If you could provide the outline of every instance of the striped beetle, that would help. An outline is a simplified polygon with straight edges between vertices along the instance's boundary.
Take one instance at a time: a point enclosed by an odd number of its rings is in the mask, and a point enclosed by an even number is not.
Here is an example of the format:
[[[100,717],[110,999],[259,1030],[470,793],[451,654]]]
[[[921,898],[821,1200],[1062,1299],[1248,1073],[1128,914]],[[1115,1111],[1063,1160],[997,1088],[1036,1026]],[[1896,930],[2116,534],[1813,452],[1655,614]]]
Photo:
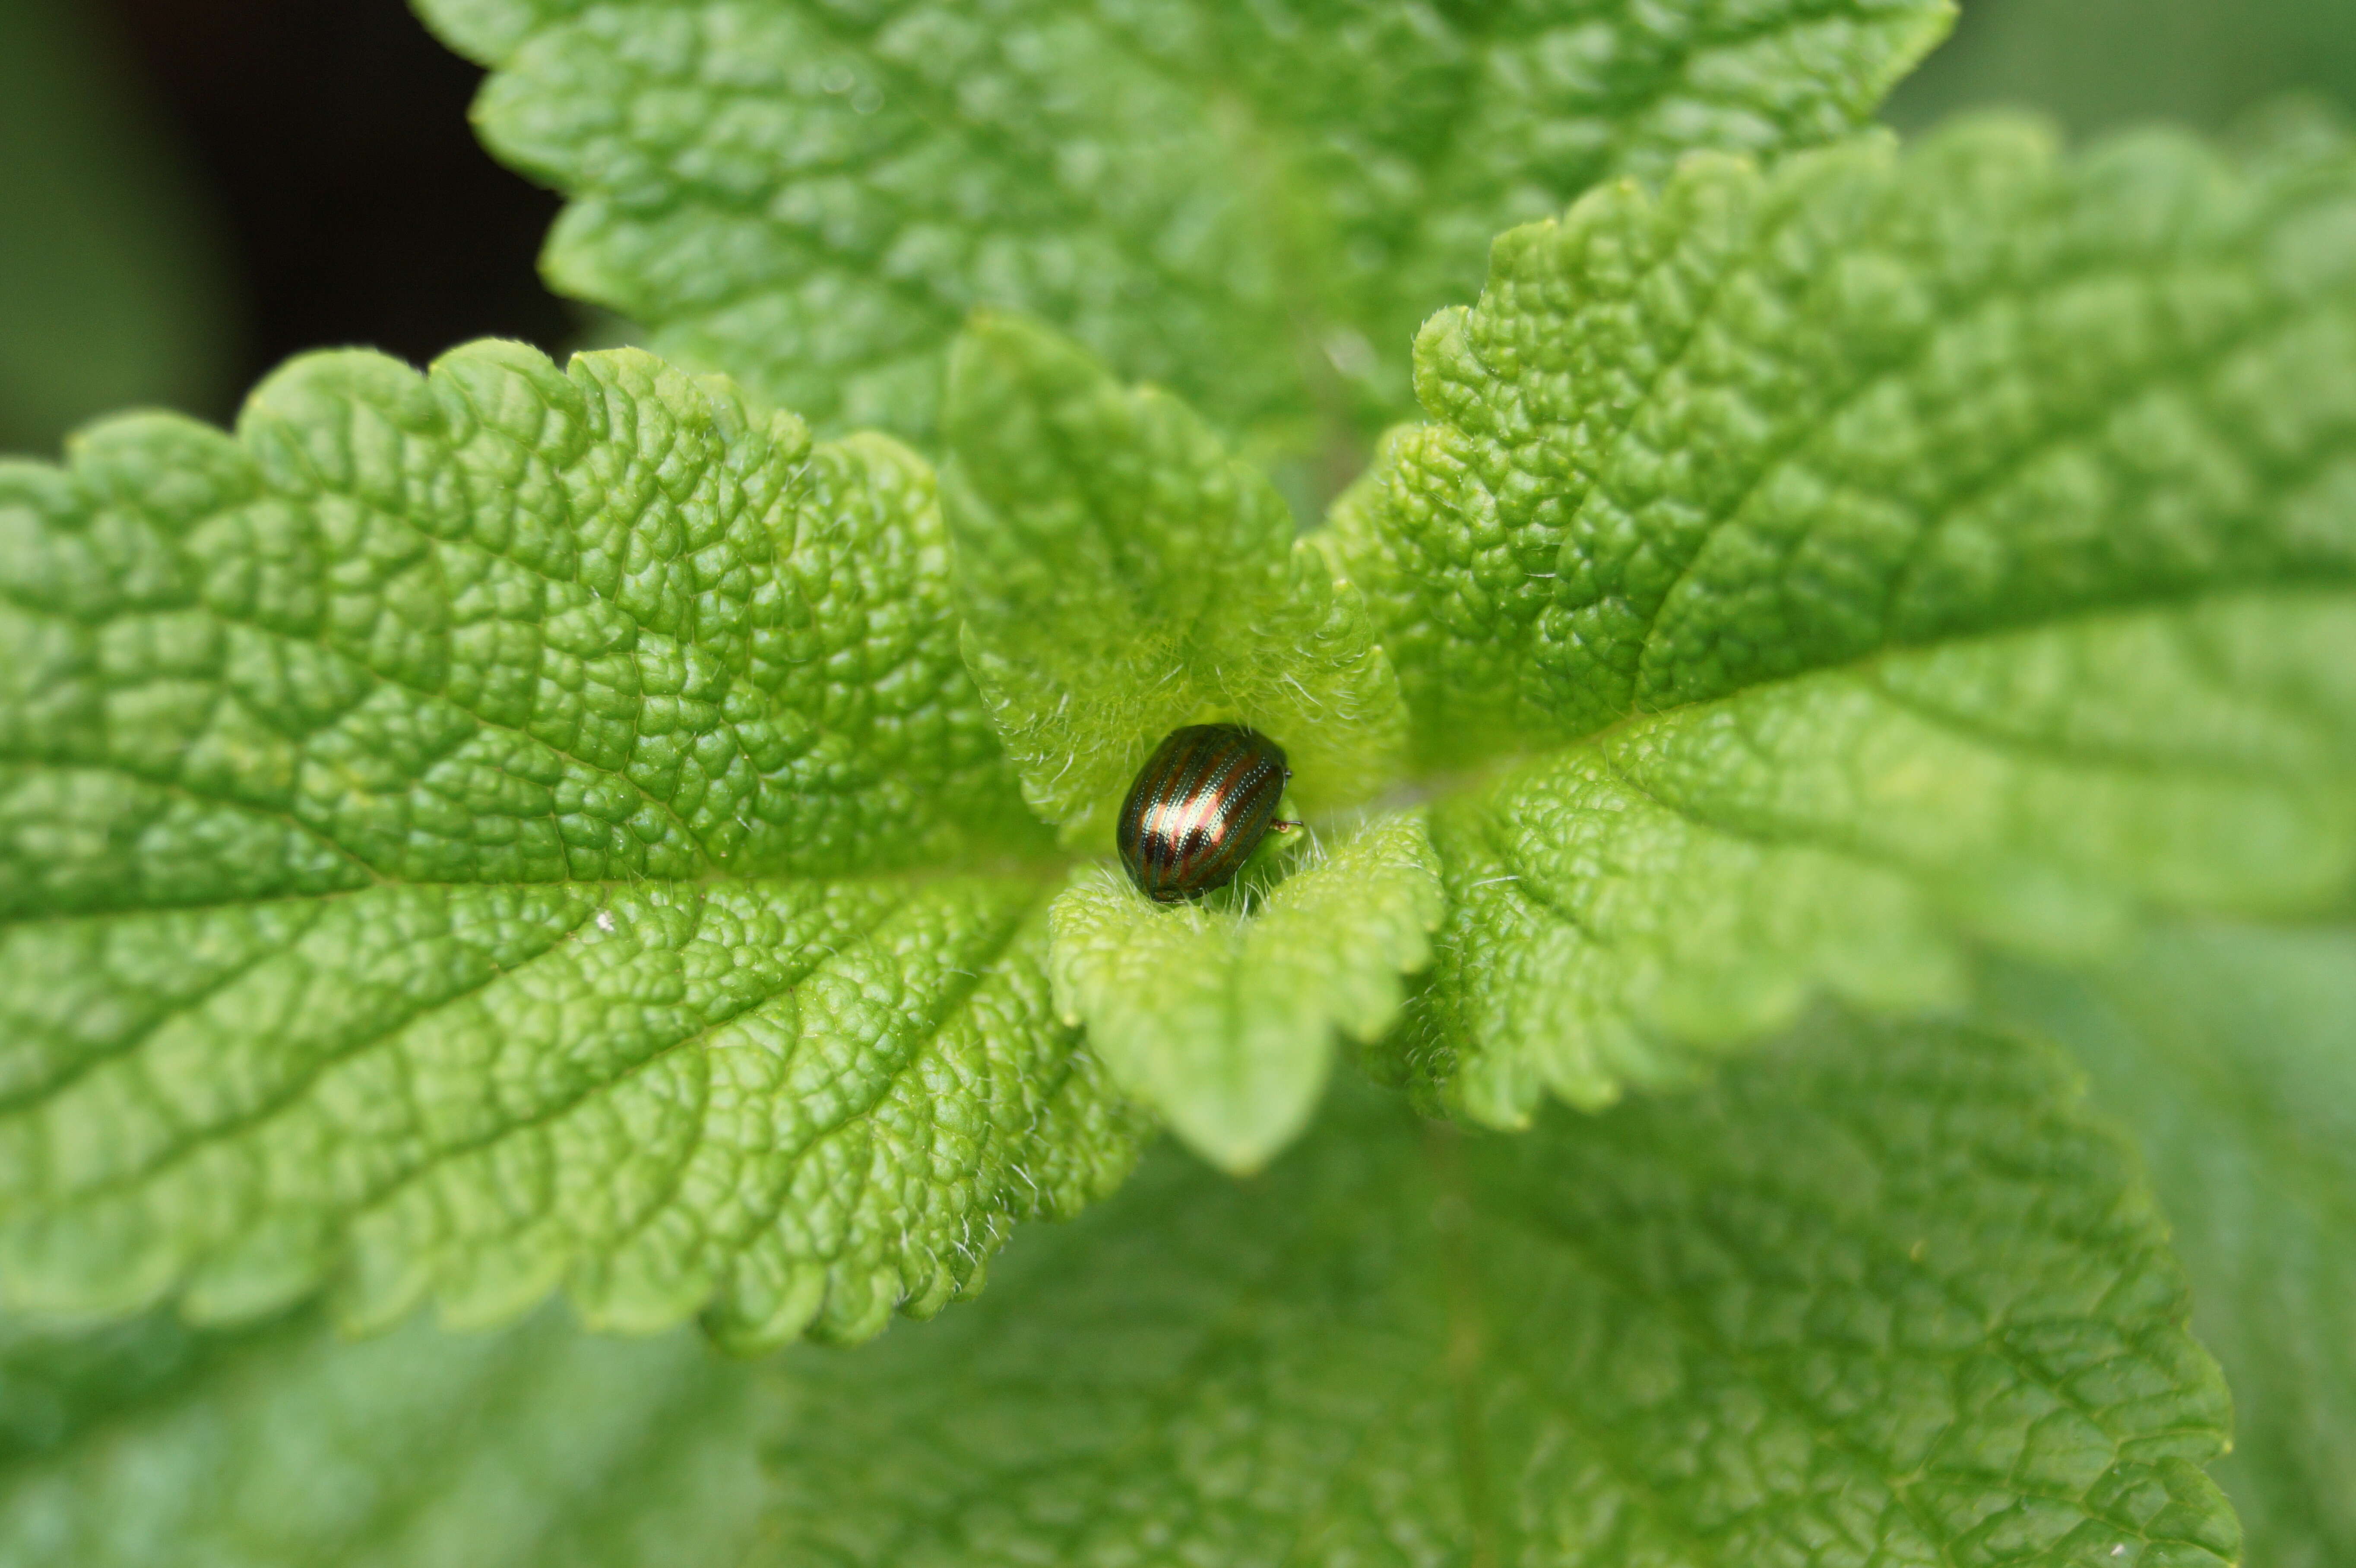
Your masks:
[[[1192,900],[1227,884],[1269,830],[1286,831],[1301,824],[1274,819],[1290,772],[1283,749],[1260,732],[1237,723],[1183,726],[1164,739],[1141,768],[1123,803],[1116,836],[1121,860],[1138,887],[1155,901],[1166,903]]]

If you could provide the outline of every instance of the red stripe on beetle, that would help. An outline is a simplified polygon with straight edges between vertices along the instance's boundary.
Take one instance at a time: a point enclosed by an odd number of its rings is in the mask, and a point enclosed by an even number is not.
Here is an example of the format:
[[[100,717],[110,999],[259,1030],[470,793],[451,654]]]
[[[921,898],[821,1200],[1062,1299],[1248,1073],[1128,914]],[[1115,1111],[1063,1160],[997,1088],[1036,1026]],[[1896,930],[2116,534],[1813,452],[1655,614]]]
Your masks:
[[[1263,734],[1238,724],[1184,726],[1165,738],[1141,770],[1123,804],[1116,834],[1123,864],[1140,889],[1160,902],[1198,898],[1227,883],[1271,827],[1294,826],[1273,821],[1290,772],[1282,749]]]

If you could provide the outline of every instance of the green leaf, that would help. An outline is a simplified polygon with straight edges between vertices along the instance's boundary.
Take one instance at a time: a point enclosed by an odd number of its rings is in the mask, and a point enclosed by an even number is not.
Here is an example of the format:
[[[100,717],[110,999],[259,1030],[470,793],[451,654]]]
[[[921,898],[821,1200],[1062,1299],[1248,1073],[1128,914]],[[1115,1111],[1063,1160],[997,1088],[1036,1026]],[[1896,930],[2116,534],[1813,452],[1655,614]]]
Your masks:
[[[1584,1104],[1692,1076],[1715,1052],[1786,1024],[1820,990],[1880,1008],[1948,1005],[1960,997],[1966,941],[2069,959],[2102,953],[2154,912],[2314,913],[2345,906],[2356,874],[2356,161],[2346,142],[2307,134],[2234,171],[2175,139],[2145,139],[2059,164],[2040,134],[2001,121],[1964,129],[1901,158],[1881,140],[1794,159],[1770,176],[1722,158],[1688,163],[1658,197],[1622,186],[1501,240],[1482,304],[1434,318],[1418,350],[1435,423],[1398,434],[1337,515],[1337,549],[1367,596],[1408,694],[1427,761],[1465,763],[1539,752],[1434,816],[1452,908],[1419,1026],[1393,1045],[1390,1073],[1434,1084],[1482,1120],[1518,1123],[1547,1088]]]
[[[749,1371],[717,1360],[688,1334],[639,1342],[592,1339],[548,1313],[497,1336],[449,1337],[421,1323],[367,1344],[342,1344],[310,1315],[234,1335],[202,1335],[156,1316],[84,1339],[13,1329],[0,1349],[0,1563],[8,1568],[148,1568],[166,1563],[216,1568],[434,1568],[497,1564],[509,1568],[729,1568],[754,1540],[765,1491],[755,1456],[758,1391]]]
[[[1888,118],[1906,130],[1928,126],[1957,110],[1992,102],[2031,104],[2061,117],[2075,132],[2168,121],[2222,128],[2254,106],[2295,91],[2328,92],[2347,109],[2356,109],[2356,12],[2337,0],[2251,0],[2222,6],[2211,0],[2046,0],[2033,6],[1976,6],[1969,24],[1899,87],[1887,104]]]
[[[878,437],[813,448],[801,426],[630,351],[580,357],[566,372],[519,346],[477,345],[445,358],[429,379],[368,354],[300,360],[260,390],[233,439],[172,418],[130,419],[83,436],[69,469],[0,469],[0,1290],[19,1306],[118,1314],[174,1295],[198,1318],[245,1318],[332,1284],[348,1326],[384,1325],[430,1296],[456,1324],[509,1318],[562,1285],[593,1325],[651,1330],[701,1308],[724,1339],[753,1349],[804,1329],[854,1339],[972,1287],[1014,1218],[1067,1211],[1119,1179],[1141,1132],[1049,1007],[1044,909],[1055,874],[1006,859],[1039,847],[955,650],[941,527],[923,463]]]
[[[2200,911],[2313,912],[2344,906],[2356,874],[2356,596],[2246,592],[1965,641],[1796,679],[1633,722],[1440,807],[1433,821],[1451,906],[1419,1029],[1392,1049],[1477,1119],[1515,1125],[1547,1089],[1588,1106],[1609,1103],[1627,1083],[1653,1087],[1686,1082],[1717,1054],[1784,1025],[1819,990],[1880,1008],[1950,1006],[1963,1000],[1969,942],[2077,962],[2103,955],[2147,918]]]
[[[1248,907],[1156,906],[1110,867],[1081,871],[1053,906],[1053,970],[1058,1001],[1072,1022],[1086,1021],[1091,1048],[1128,1095],[1157,1107],[1188,1145],[1230,1171],[1254,1171],[1306,1126],[1327,1082],[1335,1036],[1370,1043],[1393,1025],[1404,997],[1403,975],[1423,968],[1442,910],[1434,855],[1419,813],[1381,818],[1341,837],[1328,853],[1311,844],[1298,859],[1307,860]]]
[[[1583,738],[1623,720],[1901,649],[2227,591],[2345,588],[2356,570],[2349,463],[2356,443],[2356,153],[2344,139],[2232,169],[2192,143],[2149,135],[2062,162],[2035,127],[1993,120],[1935,137],[1902,158],[1881,138],[1794,159],[1770,176],[1730,158],[1691,161],[1656,197],[1631,183],[1597,191],[1563,218],[1502,236],[1481,304],[1435,316],[1418,344],[1419,389],[1437,422],[1393,436],[1384,466],[1342,508],[1344,555],[1376,611],[1431,756],[1453,762]]]
[[[554,285],[649,325],[665,352],[734,372],[760,394],[820,419],[929,432],[948,344],[976,304],[1028,311],[1074,334],[1116,365],[1294,446],[1348,445],[1407,404],[1404,349],[1418,320],[1476,288],[1489,237],[1619,173],[1657,171],[1696,145],[1766,154],[1849,132],[1949,26],[1946,0],[1685,0],[1633,7],[1590,0],[1430,8],[1355,2],[1309,12],[1196,2],[1142,10],[1026,0],[980,15],[949,4],[857,6],[778,0],[416,0],[446,38],[498,70],[477,108],[483,136],[500,156],[573,197],[546,254]]]
[[[1677,1564],[2227,1564],[2239,1530],[2200,1466],[2224,1446],[2228,1398],[2215,1368],[2185,1331],[2186,1292],[2130,1154],[2083,1117],[2054,1051],[1996,1035],[1834,1025],[1693,1096],[1651,1100],[1513,1139],[1462,1137],[1345,1095],[1331,1125],[1254,1183],[1234,1184],[1165,1160],[1073,1228],[1021,1237],[980,1304],[849,1359],[798,1353],[783,1361],[787,1415],[769,1458],[780,1499],[766,1561],[894,1564],[1125,1562]]]
[[[2356,1499],[2346,1481],[2356,1470],[2356,931],[2292,933],[2216,928],[2163,932],[2090,983],[2010,966],[1995,987],[1998,1003],[2054,1030],[2089,1067],[2102,1102],[2126,1119],[2142,1141],[2194,1290],[2200,1334],[2222,1360],[2234,1392],[2236,1447],[2216,1470],[2249,1530],[2249,1563],[2315,1568],[2356,1558]]]
[[[234,325],[219,250],[199,190],[133,90],[126,63],[110,58],[113,16],[68,0],[15,0],[0,8],[0,450],[49,451],[73,424],[130,402],[207,403],[222,395]]]
[[[1398,774],[1406,721],[1395,676],[1371,636],[1357,595],[1313,546],[1297,539],[1290,513],[1266,477],[1232,456],[1183,403],[1153,389],[1125,389],[1070,343],[1014,318],[978,317],[952,357],[943,500],[953,539],[966,654],[1033,807],[1074,840],[1107,850],[1121,798],[1151,751],[1171,730],[1192,722],[1238,720],[1281,743],[1294,773],[1290,797],[1313,813],[1367,800]]]
[[[1179,725],[1227,720],[1254,726],[1284,746],[1293,773],[1288,798],[1315,815],[1366,801],[1398,774],[1407,723],[1395,676],[1371,636],[1357,596],[1317,544],[1297,539],[1290,510],[1264,475],[1235,459],[1183,402],[1156,389],[1124,388],[1070,342],[1016,318],[980,315],[952,352],[947,431],[953,457],[942,475],[967,657],[1033,805],[1073,843],[1108,852],[1120,801],[1154,745]],[[1440,909],[1440,886],[1420,818],[1398,818],[1344,838],[1331,859],[1280,885],[1255,912],[1226,900],[1212,912],[1155,907],[1108,869],[1087,871],[1055,906],[1054,964],[1059,1007],[1089,1038],[1123,1091],[1160,1110],[1192,1147],[1230,1169],[1254,1169],[1300,1131],[1323,1087],[1337,1032],[1367,1040],[1396,1018],[1403,972],[1423,966]]]

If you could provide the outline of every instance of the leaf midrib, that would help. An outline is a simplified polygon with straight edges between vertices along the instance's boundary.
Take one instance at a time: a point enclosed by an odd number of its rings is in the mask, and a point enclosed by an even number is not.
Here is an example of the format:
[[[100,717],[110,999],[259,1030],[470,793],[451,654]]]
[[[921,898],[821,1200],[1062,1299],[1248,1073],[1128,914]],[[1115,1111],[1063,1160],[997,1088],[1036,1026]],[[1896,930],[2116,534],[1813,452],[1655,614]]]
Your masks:
[[[1507,779],[1574,752],[1590,752],[1608,758],[1614,744],[1644,726],[1813,682],[1846,677],[1873,680],[1879,667],[1939,651],[2146,617],[2169,611],[2193,612],[2238,601],[2288,599],[2330,603],[2356,599],[2356,575],[2345,582],[2317,582],[2302,572],[2277,580],[2208,584],[2129,602],[2079,607],[2042,621],[2016,624],[1914,645],[1874,648],[1854,658],[1762,679],[1715,696],[1661,709],[1633,710],[1586,734],[1541,750],[1502,754],[1462,773],[1437,775],[1450,783],[1445,793],[1415,795],[1414,799],[1440,802],[1474,796]],[[2094,745],[2054,743],[2048,754],[2061,761],[2167,771],[2201,771],[2223,777],[2279,781],[2279,773],[2255,764],[2245,772],[2227,763],[2143,758]],[[1922,717],[1975,739],[1987,739],[2008,750],[2036,753],[2040,742],[1997,731],[1978,731],[1960,718],[1934,709],[1920,709]],[[1875,694],[1916,712],[1883,682],[1874,679]],[[1670,812],[1691,815],[1676,804],[1656,798],[1631,781],[1630,785]],[[1697,824],[1740,835],[1740,829],[1696,816]],[[1822,846],[1850,852],[1843,844]],[[1780,838],[1762,842],[1797,842]]]
[[[198,1136],[174,1147],[154,1164],[70,1192],[68,1201],[75,1203],[139,1189],[211,1146],[263,1125],[305,1098],[325,1074],[344,1062],[381,1047],[396,1034],[519,973],[524,965],[490,968],[479,981],[361,1033],[344,1048],[322,1055],[278,1093],[236,1115],[210,1125]],[[558,1117],[728,1024],[773,1003],[823,970],[835,954],[815,943],[804,951],[810,963],[765,997],[738,1000],[734,1008],[554,1104],[488,1133],[432,1150],[412,1170],[395,1177],[348,1207],[353,1215],[366,1211],[432,1168]],[[561,949],[607,907],[604,900],[588,901],[579,919],[554,934],[527,963]],[[637,891],[653,885],[705,886],[704,882],[545,884],[561,890]],[[874,913],[869,932],[884,925],[911,905],[915,888]],[[980,983],[980,970],[953,987],[957,996],[944,1016],[960,1007]],[[401,891],[477,891],[485,884],[399,884]],[[1036,902],[1018,910],[995,950],[1001,953]],[[859,878],[841,881],[887,886],[901,879]],[[489,884],[493,892],[534,884]],[[289,951],[283,946],[263,955],[264,962]],[[166,1020],[185,1009],[167,1010]],[[841,885],[811,878],[819,885]],[[1041,897],[1053,890],[1043,884]],[[48,1095],[35,1096],[34,1106]]]

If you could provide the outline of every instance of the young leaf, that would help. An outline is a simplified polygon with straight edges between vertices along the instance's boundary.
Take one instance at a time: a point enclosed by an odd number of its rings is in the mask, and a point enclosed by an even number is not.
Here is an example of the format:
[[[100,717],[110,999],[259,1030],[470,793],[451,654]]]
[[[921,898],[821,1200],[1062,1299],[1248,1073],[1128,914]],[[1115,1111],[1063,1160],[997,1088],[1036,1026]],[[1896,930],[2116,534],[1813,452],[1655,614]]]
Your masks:
[[[1998,1004],[2051,1028],[2090,1068],[2101,1101],[2126,1118],[2142,1140],[2194,1289],[2200,1333],[2224,1363],[2235,1395],[2235,1449],[2215,1470],[2248,1527],[2250,1563],[2319,1565],[2356,1559],[2356,931],[2291,933],[2213,928],[2162,932],[2123,964],[2087,982],[2009,967],[1994,988]]]
[[[548,1313],[496,1336],[444,1336],[420,1323],[367,1344],[344,1344],[309,1314],[231,1335],[201,1335],[159,1315],[78,1339],[14,1329],[0,1346],[0,1564],[7,1568],[148,1568],[166,1562],[236,1568],[435,1568],[493,1563],[510,1568],[733,1568],[755,1536],[765,1490],[755,1456],[758,1390],[749,1371],[720,1361],[686,1333],[641,1342],[591,1338]]]
[[[1290,511],[1266,478],[1235,458],[1184,405],[1164,392],[1122,387],[1075,345],[1014,317],[982,315],[953,349],[947,432],[953,456],[942,476],[969,661],[1033,806],[1075,842],[1107,851],[1121,799],[1154,745],[1183,723],[1239,720],[1282,744],[1294,774],[1288,797],[1312,814],[1364,802],[1397,775],[1407,720],[1393,673],[1369,635],[1355,590],[1333,576],[1326,554],[1296,537]],[[1253,1169],[1300,1130],[1324,1083],[1336,1029],[1365,1040],[1387,1028],[1398,1009],[1401,972],[1423,965],[1440,891],[1421,820],[1400,818],[1346,839],[1333,859],[1278,888],[1261,910],[1174,911],[1151,905],[1116,874],[1088,872],[1057,901],[1054,924],[1057,1000],[1068,1019],[1085,1022],[1120,1087],[1162,1112],[1192,1146],[1229,1168]]]
[[[1290,797],[1312,813],[1362,803],[1397,776],[1406,719],[1392,670],[1372,639],[1355,589],[1334,579],[1323,554],[1296,539],[1291,515],[1265,475],[1232,457],[1186,406],[1156,389],[1124,388],[1070,343],[1012,317],[978,317],[953,353],[947,430],[952,458],[942,477],[968,657],[1033,807],[1075,840],[1109,850],[1111,823],[1138,768],[1169,731],[1198,720],[1241,720],[1283,745],[1295,778]]]
[[[1689,163],[1657,199],[1622,186],[1501,240],[1482,304],[1436,318],[1419,345],[1424,394],[1440,422],[1401,434],[1339,512],[1336,546],[1399,667],[1427,760],[1465,763],[1556,747],[1434,816],[1452,908],[1421,1030],[1398,1041],[1393,1071],[1432,1081],[1481,1119],[1517,1123],[1547,1087],[1583,1104],[1692,1074],[1703,1055],[1783,1025],[1819,989],[1883,1007],[1952,1002],[1965,936],[2052,956],[2085,956],[2152,912],[2311,912],[2342,904],[2356,879],[2356,158],[2345,142],[2308,136],[2234,172],[2175,140],[2139,140],[2064,165],[2032,131],[1999,122],[1965,129],[1900,159],[1884,141],[1799,157],[1768,176],[1727,159]]]
[[[1044,879],[1013,864],[948,876],[949,866],[1037,843],[952,644],[940,525],[923,464],[875,437],[812,449],[802,427],[631,352],[580,357],[566,372],[519,346],[478,345],[445,358],[428,379],[369,354],[301,360],[259,391],[235,440],[173,418],[126,420],[82,437],[69,469],[0,467],[0,1292],[16,1304],[70,1313],[126,1312],[171,1295],[202,1318],[249,1317],[334,1282],[348,1325],[383,1325],[428,1295],[457,1323],[511,1317],[562,1284],[593,1324],[650,1330],[703,1307],[723,1337],[752,1348],[804,1328],[855,1338],[969,1288],[1014,1217],[1066,1211],[1119,1179],[1141,1132],[1048,1005]]]
[[[1461,1138],[1356,1101],[1258,1182],[1236,1184],[1166,1160],[1074,1228],[1021,1238],[982,1303],[850,1359],[800,1354],[783,1362],[787,1415],[769,1458],[780,1500],[766,1560],[895,1565],[1148,1561],[1236,1563],[1754,1564],[2233,1563],[2240,1542],[2232,1513],[2200,1467],[2226,1440],[2225,1386],[2184,1328],[2187,1297],[2151,1202],[2123,1144],[2085,1121],[2055,1052],[2014,1039],[1948,1030],[1830,1025],[1775,1059],[1731,1069],[1706,1093],[1640,1102],[1515,1139]]]
[[[485,139],[500,156],[574,197],[551,240],[545,266],[557,287],[649,325],[665,351],[732,371],[766,397],[827,420],[929,432],[948,344],[976,304],[1023,310],[1069,330],[1121,369],[1295,442],[1349,439],[1406,405],[1405,347],[1422,316],[1476,288],[1489,237],[1617,174],[1657,171],[1695,145],[1767,154],[1845,134],[1947,29],[1948,0],[1675,0],[1636,7],[1584,0],[1473,8],[1353,3],[1308,13],[1192,0],[1146,10],[1023,0],[983,15],[946,4],[863,7],[779,0],[415,0],[444,37],[497,70],[476,112]]]
[[[1251,908],[1169,909],[1152,904],[1109,867],[1086,869],[1052,908],[1055,992],[1067,1019],[1087,1023],[1091,1047],[1115,1083],[1132,1097],[1156,1107],[1188,1145],[1230,1171],[1255,1170],[1305,1127],[1325,1086],[1336,1034],[1365,1043],[1379,1038],[1397,1019],[1407,975],[1429,963],[1429,937],[1443,912],[1432,849],[1419,813],[1381,818],[1341,837],[1329,854],[1295,869]]]

